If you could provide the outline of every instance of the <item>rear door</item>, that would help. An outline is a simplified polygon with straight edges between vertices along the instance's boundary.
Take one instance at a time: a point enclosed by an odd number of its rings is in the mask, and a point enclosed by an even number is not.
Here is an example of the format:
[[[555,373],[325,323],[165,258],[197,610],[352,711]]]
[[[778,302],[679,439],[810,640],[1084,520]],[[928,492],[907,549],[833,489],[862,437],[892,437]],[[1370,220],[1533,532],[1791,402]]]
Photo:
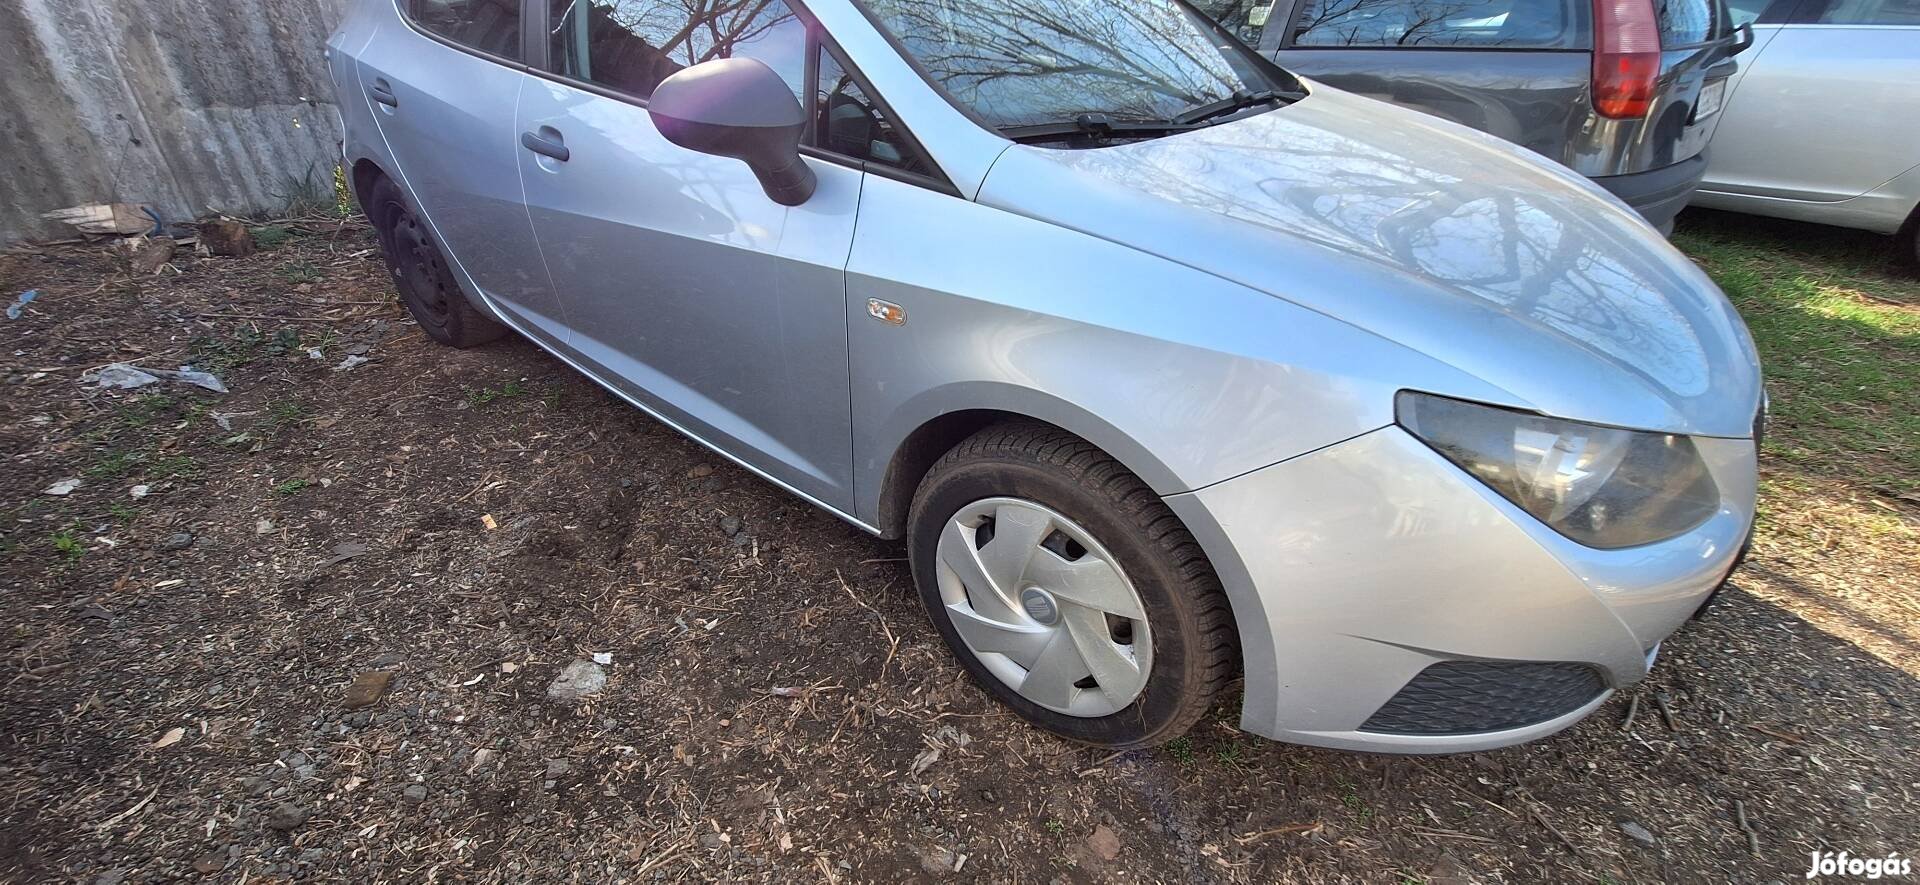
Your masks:
[[[1782,0],[1759,10],[1755,44],[1738,58],[1745,67],[1716,137],[1708,182],[1715,191],[1821,202],[1841,201],[1865,193],[1909,170],[1920,158],[1920,0]]]
[[[523,22],[519,0],[398,0],[398,15],[381,22],[358,61],[362,94],[398,168],[392,170],[431,225],[443,251],[480,291],[527,330],[552,342],[565,340],[565,326],[526,214],[519,176],[513,114],[523,86],[528,82],[522,49]]]

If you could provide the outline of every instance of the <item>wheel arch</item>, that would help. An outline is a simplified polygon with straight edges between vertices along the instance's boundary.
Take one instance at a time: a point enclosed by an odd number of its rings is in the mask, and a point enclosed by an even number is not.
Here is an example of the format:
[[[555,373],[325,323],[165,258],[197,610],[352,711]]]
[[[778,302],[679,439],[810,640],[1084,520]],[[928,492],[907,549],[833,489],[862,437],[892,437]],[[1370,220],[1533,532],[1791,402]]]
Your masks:
[[[1238,641],[1234,657],[1249,690],[1273,695],[1277,678],[1276,654],[1265,628],[1268,622],[1267,604],[1250,579],[1247,568],[1210,513],[1179,482],[1173,469],[1115,426],[1059,398],[1032,389],[995,385],[974,385],[970,388],[981,393],[1003,386],[994,405],[977,405],[922,415],[896,438],[873,501],[870,522],[887,539],[903,538],[914,494],[936,461],[962,441],[988,427],[1005,422],[1039,423],[1071,433],[1113,457],[1166,501],[1174,517],[1194,539],[1225,594],[1228,614]],[[1249,706],[1245,689],[1240,705],[1242,721],[1251,721],[1247,713],[1270,716],[1270,704]],[[1024,395],[1008,397],[1012,390],[1025,391]]]
[[[396,180],[371,158],[362,157],[352,161],[349,171],[348,180],[356,199],[364,214],[367,210],[366,203],[368,195],[380,179]]]
[[[915,490],[935,461],[965,438],[992,424],[1021,420],[1046,424],[1076,435],[1109,454],[1161,496],[1187,491],[1176,472],[1131,436],[1109,422],[1064,399],[1042,391],[999,382],[962,382],[926,392],[902,405],[886,424],[876,456],[868,459],[864,487],[872,489],[858,504],[860,515],[888,539],[904,536],[907,513]]]

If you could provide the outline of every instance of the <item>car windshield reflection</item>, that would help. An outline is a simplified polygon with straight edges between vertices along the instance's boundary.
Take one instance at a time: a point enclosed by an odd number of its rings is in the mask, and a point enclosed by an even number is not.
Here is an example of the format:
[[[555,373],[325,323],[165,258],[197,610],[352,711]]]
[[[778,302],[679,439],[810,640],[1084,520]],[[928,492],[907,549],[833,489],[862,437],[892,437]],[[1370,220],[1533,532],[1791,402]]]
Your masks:
[[[1189,6],[1173,0],[868,0],[863,5],[947,93],[995,128],[1004,129],[1070,122],[1085,114],[1102,114],[1118,121],[1164,121],[1235,96],[1298,90],[1296,81],[1243,46]]]

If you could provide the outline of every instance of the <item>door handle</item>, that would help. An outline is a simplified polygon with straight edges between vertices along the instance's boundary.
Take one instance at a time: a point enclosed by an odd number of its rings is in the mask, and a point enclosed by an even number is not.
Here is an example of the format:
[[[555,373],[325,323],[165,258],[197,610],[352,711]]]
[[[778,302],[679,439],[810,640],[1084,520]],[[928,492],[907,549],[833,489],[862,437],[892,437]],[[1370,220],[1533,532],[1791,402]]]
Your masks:
[[[368,92],[373,101],[389,107],[398,107],[397,97],[385,80],[379,80],[369,87]]]
[[[538,154],[563,162],[570,160],[570,149],[554,137],[549,137],[539,132],[529,131],[523,133],[520,140],[523,147]]]

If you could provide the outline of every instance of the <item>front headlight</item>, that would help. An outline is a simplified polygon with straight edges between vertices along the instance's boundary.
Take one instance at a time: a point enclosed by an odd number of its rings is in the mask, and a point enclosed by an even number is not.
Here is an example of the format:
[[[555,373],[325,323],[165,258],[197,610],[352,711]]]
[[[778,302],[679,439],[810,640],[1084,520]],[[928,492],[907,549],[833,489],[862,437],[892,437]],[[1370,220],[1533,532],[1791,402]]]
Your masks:
[[[1689,436],[1642,432],[1579,423],[1404,390],[1396,399],[1397,422],[1436,451],[1566,537],[1592,547],[1610,549],[1652,543],[1680,535],[1703,522],[1719,508],[1719,492]]]

